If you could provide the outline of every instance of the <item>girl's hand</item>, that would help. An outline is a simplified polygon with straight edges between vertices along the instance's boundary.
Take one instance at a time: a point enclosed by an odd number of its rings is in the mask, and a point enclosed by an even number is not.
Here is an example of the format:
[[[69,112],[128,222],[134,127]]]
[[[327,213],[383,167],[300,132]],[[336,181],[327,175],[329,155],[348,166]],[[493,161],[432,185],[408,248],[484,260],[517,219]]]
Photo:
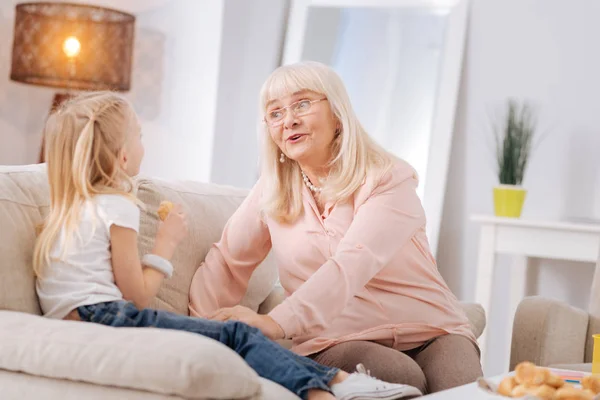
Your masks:
[[[223,308],[219,310],[208,319],[220,321],[236,320],[259,329],[264,335],[273,340],[283,339],[285,335],[283,330],[278,323],[273,320],[269,315],[261,315],[246,307],[240,305],[230,308]]]
[[[178,203],[168,215],[164,222],[161,222],[158,229],[153,253],[167,259],[171,258],[176,248],[179,244],[188,234],[187,218],[181,205]]]

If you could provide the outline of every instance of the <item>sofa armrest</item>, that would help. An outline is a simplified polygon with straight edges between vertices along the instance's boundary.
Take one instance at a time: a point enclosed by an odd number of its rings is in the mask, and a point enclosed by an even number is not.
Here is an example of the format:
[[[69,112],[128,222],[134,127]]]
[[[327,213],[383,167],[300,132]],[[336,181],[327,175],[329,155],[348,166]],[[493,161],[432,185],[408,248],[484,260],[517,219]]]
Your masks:
[[[461,302],[460,304],[468,319],[471,326],[471,330],[476,338],[480,337],[486,325],[486,318],[485,311],[480,304],[472,303],[465,303]]]
[[[54,320],[34,315],[8,311],[0,311],[0,370],[23,372],[29,375],[85,382],[100,385],[141,390],[167,395],[175,395],[190,399],[236,399],[252,397],[260,392],[261,386],[258,376],[244,361],[241,357],[221,343],[202,336],[187,332],[150,328],[116,328],[85,322]]]
[[[517,364],[523,361],[529,361],[541,366],[547,366],[555,364],[564,364],[583,363],[589,317],[587,313],[559,301],[540,297],[527,297],[520,304],[517,309],[514,321],[511,349],[510,370],[514,369]]]
[[[286,297],[283,289],[280,285],[275,285],[270,293],[264,301],[260,304],[258,311],[259,314],[267,314],[279,304],[284,301]]]

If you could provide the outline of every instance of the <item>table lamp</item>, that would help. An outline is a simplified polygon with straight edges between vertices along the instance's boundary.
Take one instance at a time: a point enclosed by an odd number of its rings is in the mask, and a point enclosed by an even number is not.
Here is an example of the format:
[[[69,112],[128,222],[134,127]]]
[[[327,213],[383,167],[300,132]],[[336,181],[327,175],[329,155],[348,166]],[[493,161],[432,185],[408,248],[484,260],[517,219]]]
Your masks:
[[[34,2],[17,4],[14,32],[10,80],[29,84],[60,88],[66,90],[55,94],[51,108],[53,110],[66,100],[74,95],[76,91],[85,90],[89,91],[104,90],[126,91],[130,89],[135,17],[125,12],[96,6],[68,3]],[[43,139],[39,162],[44,162]]]

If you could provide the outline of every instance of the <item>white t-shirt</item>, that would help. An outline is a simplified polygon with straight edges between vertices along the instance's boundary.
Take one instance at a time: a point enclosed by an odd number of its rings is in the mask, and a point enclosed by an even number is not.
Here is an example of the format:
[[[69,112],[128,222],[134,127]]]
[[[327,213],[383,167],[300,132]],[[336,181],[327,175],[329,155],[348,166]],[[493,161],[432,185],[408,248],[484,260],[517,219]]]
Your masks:
[[[123,296],[116,284],[112,267],[110,241],[110,228],[113,224],[139,232],[140,211],[134,202],[124,196],[116,195],[98,195],[83,205],[79,225],[70,241],[66,255],[61,261],[56,260],[62,255],[65,243],[62,230],[50,254],[51,263],[43,269],[42,276],[37,279],[36,288],[43,313],[48,317],[61,319],[77,307],[111,301],[122,300]]]

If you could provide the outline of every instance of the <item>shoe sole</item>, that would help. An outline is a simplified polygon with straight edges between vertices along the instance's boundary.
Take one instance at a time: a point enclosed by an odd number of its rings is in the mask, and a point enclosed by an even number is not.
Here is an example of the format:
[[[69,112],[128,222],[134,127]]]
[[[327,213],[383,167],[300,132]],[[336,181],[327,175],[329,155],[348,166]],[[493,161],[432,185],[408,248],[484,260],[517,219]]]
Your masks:
[[[401,393],[398,393],[397,390],[391,390],[387,393],[383,391],[379,391],[370,393],[365,393],[354,395],[350,395],[337,399],[340,400],[401,400],[399,399],[406,400],[417,398],[423,396],[417,389],[413,390],[407,390]]]

